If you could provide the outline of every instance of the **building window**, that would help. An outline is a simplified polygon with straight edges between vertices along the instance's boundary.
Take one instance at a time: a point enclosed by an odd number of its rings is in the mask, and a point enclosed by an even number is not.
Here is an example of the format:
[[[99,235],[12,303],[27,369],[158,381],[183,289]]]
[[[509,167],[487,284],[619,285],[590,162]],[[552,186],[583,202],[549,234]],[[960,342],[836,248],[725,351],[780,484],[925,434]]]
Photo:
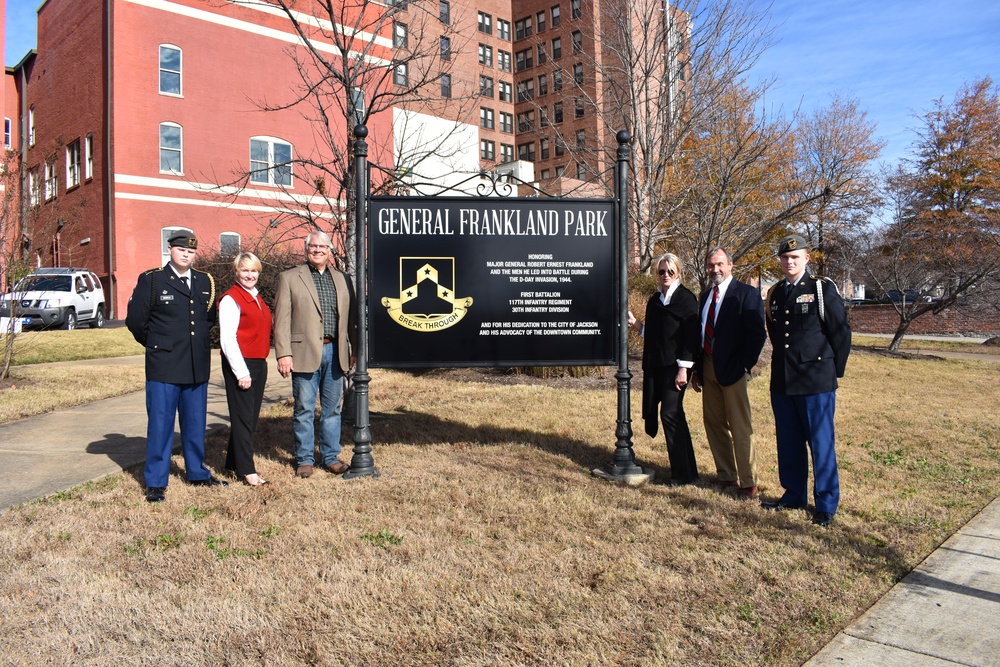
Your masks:
[[[160,94],[181,96],[182,92],[181,79],[182,66],[181,57],[181,49],[175,46],[163,44],[159,46],[159,90]]]
[[[585,130],[577,130],[576,135],[576,147],[579,149],[584,149],[586,142],[586,134]]]
[[[501,144],[501,163],[507,163],[512,162],[514,158],[514,149],[513,145],[507,144]]]
[[[498,50],[498,66],[501,71],[512,72],[512,62],[511,53],[503,50]]]
[[[450,24],[450,3],[446,0],[439,0],[439,19],[442,23],[447,25]]]
[[[577,179],[581,180],[585,180],[586,176],[586,168],[584,163],[578,162],[576,165]]]
[[[35,125],[34,110],[32,106],[28,111],[28,143],[29,147],[34,146],[35,142]]]
[[[486,160],[495,160],[495,142],[491,140],[484,140],[486,139],[480,141],[481,147],[481,159]]]
[[[292,145],[279,139],[267,137],[256,137],[250,139],[250,157],[251,183],[276,186],[292,186]]]
[[[548,94],[548,82],[547,75],[542,74],[538,78],[538,95],[541,96]]]
[[[520,102],[528,101],[534,98],[534,81],[531,79],[517,83],[517,101]]]
[[[451,49],[450,38],[443,36],[440,39],[440,59],[446,61],[450,61],[451,57]]]
[[[28,180],[29,202],[32,207],[38,206],[41,202],[41,187],[37,166],[28,170]]]
[[[160,145],[160,173],[183,174],[182,147],[182,127],[174,123],[161,123],[159,127]]]
[[[561,137],[557,137],[555,140],[555,154],[557,157],[565,154],[565,143]],[[561,173],[557,171],[557,175],[561,175]]]
[[[535,146],[534,142],[526,142],[518,145],[518,159],[526,161],[535,161]]]
[[[515,33],[515,41],[531,36],[532,32],[532,20],[530,16],[519,20],[515,21],[514,25]]]
[[[396,48],[408,48],[408,29],[405,23],[394,22],[393,27],[393,46]]]
[[[536,29],[537,33],[545,32],[546,28],[546,16],[544,10],[536,13],[535,19],[536,23]]]
[[[504,19],[497,19],[497,37],[502,40],[506,41],[510,41],[511,33],[511,26],[510,22]]]
[[[57,194],[58,184],[55,160],[45,162],[45,170],[44,174],[45,178],[45,202],[55,198]]]
[[[555,175],[557,178],[563,176],[564,171],[564,167],[562,166],[557,166],[555,170]]]
[[[235,257],[241,252],[241,234],[233,232],[224,232],[220,234],[219,240],[220,256],[225,257]]]
[[[563,87],[563,76],[562,70],[556,70],[552,72],[553,84],[553,91],[556,92],[561,91]]]
[[[583,66],[580,62],[574,65],[574,80],[577,85],[582,85],[584,81],[584,77]]]
[[[515,57],[516,63],[516,71],[520,72],[533,66],[533,61],[532,50],[530,49],[525,49],[516,53]]]
[[[395,85],[400,86],[408,86],[408,67],[407,63],[399,63],[394,67],[393,80]]]
[[[562,102],[556,102],[553,106],[553,117],[554,123],[559,124],[563,122],[563,107]]]
[[[534,129],[534,111],[527,111],[517,114],[518,126],[518,132],[526,132]]]
[[[506,112],[500,112],[500,131],[507,133],[513,133],[513,114]]]
[[[481,107],[480,112],[480,127],[491,130],[494,129],[494,110],[486,107]]]
[[[512,93],[513,89],[512,83],[510,82],[501,81],[499,84],[499,100],[507,102],[513,102],[513,97]]]
[[[486,66],[493,66],[493,51],[492,47],[484,44],[479,44],[478,52],[479,54],[479,64]]]
[[[551,40],[552,48],[551,52],[553,60],[558,60],[561,56],[561,39],[557,37]]]
[[[446,99],[450,99],[452,96],[452,82],[450,74],[441,74],[441,94],[442,98]]]
[[[583,100],[577,96],[574,100],[574,117],[578,119],[584,117],[584,107]]]
[[[581,0],[571,0],[571,18],[576,19],[580,18],[581,14]]]
[[[399,11],[403,11],[407,9],[408,0],[387,0],[386,2],[387,6],[395,8]]]
[[[579,31],[575,31],[572,33],[573,51],[578,52],[582,51],[582,33]]]
[[[12,145],[12,123],[10,118],[4,117],[4,147],[8,150],[10,150]]]
[[[546,180],[550,178],[550,171],[547,169],[542,169],[540,175],[540,179],[542,180]]]
[[[550,123],[547,107],[541,106],[539,109],[539,119],[540,127],[549,127]]]
[[[81,149],[80,140],[78,139],[68,144],[66,148],[66,175],[67,189],[74,187],[80,184],[81,180]]]
[[[492,99],[494,96],[494,79],[480,74],[480,95]]]
[[[540,65],[545,63],[547,59],[543,44],[537,44],[537,56],[538,64]]]
[[[94,157],[93,142],[93,135],[88,133],[85,140],[85,161],[84,163],[85,167],[84,177],[88,180],[93,177],[93,161]]]
[[[550,139],[541,139],[539,143],[540,155],[541,159],[545,160],[550,157]]]
[[[560,5],[552,6],[550,12],[551,20],[551,24],[553,28],[554,28],[560,25],[561,18],[560,17]]]
[[[492,15],[479,11],[478,14],[478,28],[479,32],[490,35],[492,32]]]

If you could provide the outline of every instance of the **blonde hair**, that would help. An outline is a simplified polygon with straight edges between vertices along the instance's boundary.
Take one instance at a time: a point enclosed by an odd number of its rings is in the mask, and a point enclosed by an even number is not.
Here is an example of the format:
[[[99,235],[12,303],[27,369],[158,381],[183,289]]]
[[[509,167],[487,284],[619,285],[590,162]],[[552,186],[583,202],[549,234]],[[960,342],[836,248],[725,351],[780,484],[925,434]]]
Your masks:
[[[668,269],[674,270],[678,282],[683,282],[683,263],[679,257],[671,253],[665,253],[656,260],[655,266],[656,266],[658,272],[660,264],[666,262]]]
[[[259,258],[254,254],[250,252],[241,252],[234,258],[233,263],[234,271],[238,272],[243,265],[246,265],[253,270],[255,270],[259,273],[262,269],[262,264]]]

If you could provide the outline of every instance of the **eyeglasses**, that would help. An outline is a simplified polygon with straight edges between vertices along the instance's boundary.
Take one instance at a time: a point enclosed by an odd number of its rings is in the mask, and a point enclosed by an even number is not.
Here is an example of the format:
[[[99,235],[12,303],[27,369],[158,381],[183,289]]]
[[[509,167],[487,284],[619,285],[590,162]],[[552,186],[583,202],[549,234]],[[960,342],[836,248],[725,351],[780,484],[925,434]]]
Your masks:
[[[661,276],[668,275],[672,277],[676,275],[676,271],[670,270],[659,270],[658,273]]]
[[[310,244],[306,247],[310,250],[329,250],[328,246],[324,245]]]

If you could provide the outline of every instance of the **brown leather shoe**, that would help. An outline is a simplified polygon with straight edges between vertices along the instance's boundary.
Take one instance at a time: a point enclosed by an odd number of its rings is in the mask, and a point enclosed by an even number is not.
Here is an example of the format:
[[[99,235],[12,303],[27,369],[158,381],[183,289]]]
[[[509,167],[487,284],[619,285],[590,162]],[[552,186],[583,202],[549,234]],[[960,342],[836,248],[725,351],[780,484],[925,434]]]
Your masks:
[[[337,459],[335,462],[327,466],[329,471],[334,474],[343,474],[349,469],[349,465],[344,463]]]
[[[759,495],[758,491],[758,487],[755,485],[751,487],[742,487],[737,489],[736,494],[737,498],[741,500],[750,500],[755,498]]]
[[[295,475],[301,478],[306,478],[310,477],[313,473],[313,465],[300,465],[297,469]]]

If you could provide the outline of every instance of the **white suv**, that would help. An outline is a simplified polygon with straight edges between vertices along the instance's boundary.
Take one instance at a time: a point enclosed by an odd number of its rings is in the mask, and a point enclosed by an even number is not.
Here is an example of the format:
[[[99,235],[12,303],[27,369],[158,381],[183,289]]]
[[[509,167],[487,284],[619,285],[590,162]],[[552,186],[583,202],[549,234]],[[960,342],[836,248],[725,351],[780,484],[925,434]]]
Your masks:
[[[44,328],[61,327],[67,329],[75,329],[78,323],[88,323],[91,328],[103,327],[105,316],[105,296],[101,282],[95,274],[85,269],[77,268],[39,268],[18,282],[13,291],[3,296],[0,302],[0,316],[21,318],[22,328]]]

